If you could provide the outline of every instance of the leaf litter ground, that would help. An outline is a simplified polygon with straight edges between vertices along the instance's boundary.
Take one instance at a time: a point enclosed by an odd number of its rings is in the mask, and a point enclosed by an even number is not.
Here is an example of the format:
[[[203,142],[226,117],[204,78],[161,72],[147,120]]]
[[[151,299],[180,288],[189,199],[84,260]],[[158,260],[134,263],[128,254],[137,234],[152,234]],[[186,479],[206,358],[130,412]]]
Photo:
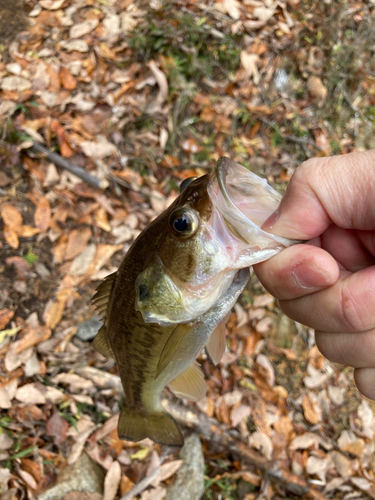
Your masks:
[[[123,497],[148,474],[154,473],[156,481],[138,493],[137,499],[163,498],[181,464],[177,452],[168,453],[159,469],[162,448],[147,440],[139,444],[118,440],[116,428],[122,393],[115,366],[94,351],[88,339],[98,326],[90,299],[99,280],[115,270],[137,234],[176,197],[180,182],[188,176],[205,174],[223,154],[249,167],[282,191],[299,163],[310,156],[323,156],[373,147],[375,105],[373,42],[374,3],[332,2],[267,1],[167,2],[69,0],[28,0],[21,6],[2,2],[0,26],[0,201],[1,229],[0,254],[0,417],[1,500],[35,498],[54,483],[58,472],[80,460],[84,449],[105,474],[104,493],[85,493],[85,498],[110,500]],[[315,348],[312,332],[282,315],[275,301],[253,277],[227,323],[227,352],[219,366],[213,367],[203,355],[200,360],[209,386],[207,397],[197,405],[177,400],[166,390],[167,403],[183,422],[188,408],[199,417],[194,428],[201,433],[206,465],[205,499],[308,498],[374,498],[374,405],[355,391],[350,370],[326,362]],[[34,140],[92,175],[104,189],[96,189],[30,148]],[[228,434],[246,448],[243,453],[230,446],[225,450],[206,429],[206,422],[220,434]],[[269,472],[276,467],[281,481]]]

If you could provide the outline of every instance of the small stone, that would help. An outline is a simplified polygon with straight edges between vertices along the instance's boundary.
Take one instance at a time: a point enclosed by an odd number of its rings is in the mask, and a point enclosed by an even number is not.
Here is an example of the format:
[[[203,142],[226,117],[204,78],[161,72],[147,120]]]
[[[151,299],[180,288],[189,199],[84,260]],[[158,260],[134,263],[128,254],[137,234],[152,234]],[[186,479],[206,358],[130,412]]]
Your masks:
[[[177,476],[172,486],[169,490],[164,500],[199,500],[202,496],[204,492],[204,458],[201,443],[198,434],[193,434],[186,439],[183,447],[180,452],[180,458],[184,461],[177,473]]]
[[[89,320],[82,322],[77,325],[77,331],[76,335],[80,340],[84,341],[88,341],[93,339],[97,334],[103,323],[100,319],[98,315],[94,315]]]
[[[86,493],[97,493],[101,495],[103,492],[104,474],[102,468],[95,462],[84,452],[83,452],[79,459],[72,465],[68,465],[60,472],[57,484],[51,488],[39,495],[37,500],[62,500],[66,494],[70,492],[82,492],[81,496],[78,495],[76,498],[87,498]]]

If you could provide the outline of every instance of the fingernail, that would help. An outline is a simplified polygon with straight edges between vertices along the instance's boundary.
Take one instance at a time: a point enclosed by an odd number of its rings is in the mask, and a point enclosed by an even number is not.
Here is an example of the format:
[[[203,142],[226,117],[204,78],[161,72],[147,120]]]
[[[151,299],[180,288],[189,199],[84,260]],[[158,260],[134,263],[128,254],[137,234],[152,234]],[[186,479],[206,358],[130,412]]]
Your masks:
[[[262,228],[264,231],[271,232],[273,226],[278,219],[279,217],[279,209],[276,209],[267,220],[263,223]]]
[[[304,262],[296,266],[292,272],[295,280],[300,287],[305,288],[319,288],[329,286],[331,282],[330,278],[320,269],[311,263]]]

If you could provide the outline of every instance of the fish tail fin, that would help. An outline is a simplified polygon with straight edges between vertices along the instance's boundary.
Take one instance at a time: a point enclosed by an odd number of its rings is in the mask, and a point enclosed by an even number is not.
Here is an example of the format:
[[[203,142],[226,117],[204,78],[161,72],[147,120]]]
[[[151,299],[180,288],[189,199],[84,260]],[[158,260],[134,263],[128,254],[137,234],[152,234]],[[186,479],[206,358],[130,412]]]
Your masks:
[[[139,441],[146,438],[150,438],[157,443],[172,446],[182,446],[184,442],[183,436],[175,421],[171,415],[164,410],[143,414],[123,408],[120,413],[118,427],[118,432],[119,438],[134,441]]]

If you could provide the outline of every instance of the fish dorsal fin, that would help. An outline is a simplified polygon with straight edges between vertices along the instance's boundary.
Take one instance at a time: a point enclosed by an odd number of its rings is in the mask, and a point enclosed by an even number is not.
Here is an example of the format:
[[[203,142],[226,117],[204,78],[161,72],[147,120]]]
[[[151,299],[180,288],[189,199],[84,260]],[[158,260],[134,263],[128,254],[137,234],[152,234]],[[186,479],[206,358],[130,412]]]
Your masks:
[[[168,339],[162,350],[156,371],[155,378],[156,380],[160,374],[161,374],[173,358],[175,354],[178,350],[186,335],[190,332],[192,328],[189,324],[181,323],[173,330]]]
[[[169,387],[175,395],[196,402],[205,397],[207,390],[207,386],[205,382],[203,374],[198,363],[194,362],[184,371],[169,383]]]
[[[219,363],[225,351],[226,345],[225,325],[227,320],[227,317],[220,322],[210,336],[208,341],[205,347],[208,355],[211,361],[215,365]]]
[[[93,345],[96,351],[103,355],[105,357],[113,357],[109,344],[107,339],[105,326],[103,325],[99,330],[96,336],[93,341]]]
[[[95,306],[104,324],[106,317],[108,302],[110,297],[112,287],[116,274],[116,272],[109,275],[101,282],[97,288],[95,293],[92,299],[92,302]]]

